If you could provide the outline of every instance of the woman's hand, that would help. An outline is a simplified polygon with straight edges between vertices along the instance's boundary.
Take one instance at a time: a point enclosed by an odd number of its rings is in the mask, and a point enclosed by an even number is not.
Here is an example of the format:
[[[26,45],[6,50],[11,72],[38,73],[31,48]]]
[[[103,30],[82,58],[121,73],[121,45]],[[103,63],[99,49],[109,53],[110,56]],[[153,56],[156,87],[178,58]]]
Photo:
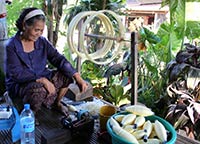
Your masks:
[[[56,90],[54,84],[47,79],[48,78],[43,77],[41,78],[36,80],[36,82],[40,82],[40,83],[44,84],[44,86],[49,93],[49,95],[52,95],[56,93]]]
[[[87,90],[88,86],[88,85],[81,77],[79,73],[75,73],[73,77],[74,77],[78,85],[81,90],[81,92],[85,92]]]

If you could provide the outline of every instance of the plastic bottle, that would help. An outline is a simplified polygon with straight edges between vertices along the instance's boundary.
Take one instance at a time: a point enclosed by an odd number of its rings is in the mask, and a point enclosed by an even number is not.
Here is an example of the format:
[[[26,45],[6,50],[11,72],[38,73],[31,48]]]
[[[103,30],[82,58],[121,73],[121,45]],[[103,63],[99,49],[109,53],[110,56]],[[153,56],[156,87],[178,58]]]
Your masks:
[[[24,108],[20,115],[20,132],[21,140],[21,144],[35,144],[35,119],[34,114],[30,108],[30,104],[26,104],[25,103]]]

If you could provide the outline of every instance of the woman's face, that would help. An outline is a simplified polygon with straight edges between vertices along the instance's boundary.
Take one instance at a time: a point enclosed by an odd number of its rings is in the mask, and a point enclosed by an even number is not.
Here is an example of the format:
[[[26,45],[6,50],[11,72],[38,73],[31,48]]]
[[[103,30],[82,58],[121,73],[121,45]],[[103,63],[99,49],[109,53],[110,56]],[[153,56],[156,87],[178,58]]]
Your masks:
[[[23,34],[24,38],[27,40],[32,41],[36,41],[43,33],[44,28],[45,26],[45,22],[42,20],[36,20],[33,25],[29,26],[25,25],[25,30]]]

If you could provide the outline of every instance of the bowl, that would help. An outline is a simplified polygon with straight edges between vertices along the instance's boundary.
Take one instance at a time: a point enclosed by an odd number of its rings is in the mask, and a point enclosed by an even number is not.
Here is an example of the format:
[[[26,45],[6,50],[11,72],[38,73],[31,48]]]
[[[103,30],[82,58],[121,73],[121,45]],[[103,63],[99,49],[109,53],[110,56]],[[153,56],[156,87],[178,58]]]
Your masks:
[[[150,120],[151,122],[155,122],[153,121],[157,120],[163,124],[168,132],[168,136],[166,144],[174,144],[176,140],[177,136],[176,132],[174,128],[169,122],[158,116],[154,115],[150,116],[145,117],[146,120]],[[110,118],[109,118],[106,125],[107,130],[110,135],[112,139],[112,144],[133,144],[129,142],[125,139],[121,137],[114,133],[110,125]],[[114,117],[120,114],[120,115],[123,114],[125,115],[130,113],[128,112],[121,112],[117,113],[111,116],[112,117]]]

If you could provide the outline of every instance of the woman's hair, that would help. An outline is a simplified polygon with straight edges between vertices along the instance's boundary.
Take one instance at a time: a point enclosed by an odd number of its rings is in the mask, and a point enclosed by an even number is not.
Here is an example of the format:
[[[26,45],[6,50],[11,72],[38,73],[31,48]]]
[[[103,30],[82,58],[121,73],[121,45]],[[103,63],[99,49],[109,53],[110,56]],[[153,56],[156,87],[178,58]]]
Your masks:
[[[42,14],[34,16],[24,21],[24,19],[26,16],[28,14],[32,11],[36,10],[39,8],[32,7],[31,8],[27,8],[23,9],[19,17],[16,22],[16,27],[17,27],[19,31],[23,31],[23,24],[25,24],[29,26],[33,25],[36,19],[37,20],[41,20],[45,21],[45,16]]]

